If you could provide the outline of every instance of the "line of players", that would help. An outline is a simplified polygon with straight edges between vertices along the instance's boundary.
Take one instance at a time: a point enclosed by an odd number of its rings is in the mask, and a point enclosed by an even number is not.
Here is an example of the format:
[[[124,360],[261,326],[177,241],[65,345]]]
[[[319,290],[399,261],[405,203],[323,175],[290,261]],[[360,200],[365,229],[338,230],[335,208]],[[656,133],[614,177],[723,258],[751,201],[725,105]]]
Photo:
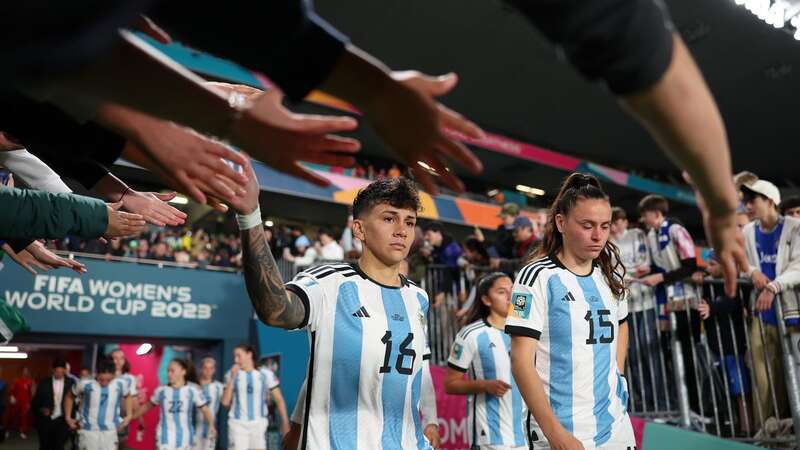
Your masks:
[[[161,450],[215,450],[217,437],[216,418],[221,406],[228,408],[228,448],[234,450],[265,449],[268,423],[268,403],[270,396],[274,400],[281,419],[281,434],[288,432],[288,421],[285,403],[279,385],[279,381],[272,371],[264,367],[255,367],[254,348],[248,344],[242,344],[234,348],[234,365],[225,376],[225,383],[215,380],[216,362],[212,357],[202,358],[199,378],[195,375],[192,363],[180,358],[171,360],[167,369],[168,383],[157,387],[148,401],[134,410],[136,391],[136,381],[124,368],[126,364],[121,351],[116,351],[108,358],[98,362],[95,377],[80,380],[68,395],[65,404],[65,416],[70,427],[78,432],[79,446],[82,450],[101,450],[118,449],[130,422],[139,419],[155,406],[159,407],[159,419],[156,431],[156,449]],[[77,410],[77,419],[73,418],[73,407]]]
[[[627,308],[619,250],[609,238],[612,215],[609,199],[594,176],[575,173],[565,179],[550,211],[547,231],[539,254],[524,266],[514,281],[502,274],[485,279],[479,287],[481,294],[474,310],[475,321],[460,331],[450,355],[447,391],[475,396],[470,417],[473,448],[500,450],[531,448],[584,449],[597,448],[634,449],[636,444],[628,411],[628,387],[622,375],[627,347]],[[401,274],[400,267],[410,251],[421,203],[413,183],[406,179],[379,180],[360,190],[353,203],[353,235],[363,243],[363,254],[357,263],[324,265],[300,273],[292,282],[284,284],[262,230],[257,181],[251,167],[245,166],[248,182],[242,202],[233,203],[242,237],[245,280],[250,300],[260,320],[271,327],[307,330],[310,343],[308,372],[293,420],[299,422],[297,440],[285,448],[305,450],[345,449],[426,450],[436,447],[421,423],[422,376],[428,369],[427,315],[429,304],[427,293]],[[466,371],[472,372],[469,381],[463,378]]]

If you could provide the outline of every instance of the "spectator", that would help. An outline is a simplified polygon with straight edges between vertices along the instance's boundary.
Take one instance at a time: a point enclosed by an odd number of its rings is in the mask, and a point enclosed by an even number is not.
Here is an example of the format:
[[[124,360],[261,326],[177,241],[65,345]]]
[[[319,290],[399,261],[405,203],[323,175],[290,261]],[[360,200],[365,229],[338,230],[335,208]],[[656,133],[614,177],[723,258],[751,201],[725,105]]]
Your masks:
[[[341,245],[345,254],[348,259],[357,259],[360,257],[362,250],[362,244],[359,239],[354,237],[352,232],[353,218],[352,213],[348,217],[346,225],[341,237]]]
[[[319,241],[315,246],[315,250],[318,254],[321,260],[330,261],[340,261],[344,259],[344,253],[343,249],[333,237],[332,232],[326,228],[321,228],[318,233]]]
[[[438,285],[433,288],[436,292],[434,302],[435,306],[441,305],[445,298],[445,293],[454,293],[458,290],[458,286],[456,282],[458,278],[458,260],[462,253],[461,247],[449,234],[445,234],[443,226],[439,221],[429,222],[423,229],[425,241],[431,245],[432,249],[430,256],[430,263],[443,266],[441,276]]]
[[[752,405],[750,377],[745,362],[746,342],[744,316],[744,307],[741,300],[738,296],[730,298],[721,296],[710,303],[703,299],[698,307],[699,314],[706,324],[707,341],[712,352],[718,356],[722,363],[721,369],[726,372],[730,394],[737,399],[738,413],[739,436],[748,437],[752,434],[749,426],[752,422],[750,410],[747,405]]]
[[[136,242],[135,251],[136,257],[140,259],[151,259],[151,255],[149,249],[150,245],[148,239],[140,239]]]
[[[694,288],[686,284],[683,280],[693,275],[697,268],[694,243],[692,237],[684,227],[674,219],[665,217],[669,210],[669,203],[664,197],[652,194],[644,197],[639,204],[639,211],[649,231],[647,237],[652,263],[656,273],[641,277],[640,281],[648,286],[655,287],[657,307],[659,308],[659,318],[663,323],[669,320],[667,313],[668,309],[675,312],[677,320],[677,335],[683,349],[692,349],[690,332],[695,342],[699,342],[700,334],[700,317],[695,309],[685,310],[687,302],[694,309],[697,305],[697,299]],[[699,410],[699,401],[697,387],[694,378],[695,370],[692,352],[685,351],[683,357],[691,408],[695,411]]]
[[[775,185],[765,180],[759,180],[751,184],[742,186],[744,204],[755,220],[744,227],[745,249],[749,267],[746,274],[752,279],[757,297],[755,304],[757,313],[761,320],[753,320],[750,327],[751,350],[753,355],[755,384],[763,413],[768,415],[777,410],[778,418],[785,417],[788,412],[787,396],[783,374],[781,337],[777,327],[777,316],[774,299],[779,293],[782,301],[784,319],[790,324],[798,323],[798,300],[793,288],[800,283],[800,220],[780,215],[777,208],[780,203],[780,193]],[[772,404],[769,387],[770,383],[774,386],[777,405]],[[770,381],[766,364],[770,365],[772,376]]]
[[[795,195],[784,198],[780,204],[780,215],[787,217],[792,217],[800,219],[800,196]]]
[[[279,241],[279,237],[275,235],[275,230],[271,227],[265,227],[264,232],[265,236],[273,257],[276,261],[280,259],[283,252],[283,248],[285,248],[285,243]]]
[[[305,235],[300,235],[295,241],[295,252],[290,252],[287,248],[285,251],[283,256],[285,260],[292,262],[298,267],[306,267],[312,265],[318,258],[317,252]]]
[[[397,164],[392,164],[387,174],[388,178],[400,178],[402,174],[400,169]]]
[[[150,258],[155,260],[162,261],[173,261],[173,259],[168,253],[168,245],[164,242],[158,242],[153,245],[152,253],[150,254]]]
[[[520,261],[527,260],[536,250],[538,246],[534,223],[526,216],[517,216],[513,224],[513,230],[512,234],[514,241],[511,254],[511,258],[501,258],[494,268],[513,277],[514,273],[520,265]]]
[[[504,258],[509,259],[513,258],[514,236],[513,237],[514,227],[514,220],[518,217],[520,210],[519,206],[514,203],[506,203],[501,209],[499,216],[502,222],[497,228],[495,243],[493,247],[496,253],[495,258]]]
[[[663,385],[662,372],[655,367],[646,363],[647,359],[645,355],[656,355],[660,351],[656,328],[658,325],[655,296],[652,288],[638,281],[638,277],[650,273],[651,260],[646,235],[639,228],[628,228],[629,223],[625,211],[616,206],[612,210],[612,221],[610,227],[610,239],[618,248],[621,262],[626,270],[624,280],[626,285],[628,306],[631,315],[629,345],[629,364],[632,369],[627,375],[632,378],[634,386],[650,385],[654,381],[655,385],[645,391],[644,400],[639,395],[633,398],[641,410],[646,405],[652,409],[656,404],[660,407],[666,406],[666,398],[664,390],[656,387]],[[652,397],[655,391],[657,398]]]

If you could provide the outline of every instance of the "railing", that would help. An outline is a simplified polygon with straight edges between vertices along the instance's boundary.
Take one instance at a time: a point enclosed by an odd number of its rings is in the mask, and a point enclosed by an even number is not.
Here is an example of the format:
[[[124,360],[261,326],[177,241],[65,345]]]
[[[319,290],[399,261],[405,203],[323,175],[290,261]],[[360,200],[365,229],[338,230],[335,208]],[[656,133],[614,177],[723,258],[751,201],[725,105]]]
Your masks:
[[[800,445],[800,390],[797,377],[797,358],[792,343],[798,339],[787,330],[783,315],[783,302],[780,296],[775,296],[776,325],[766,324],[761,314],[754,314],[755,297],[749,280],[740,280],[736,298],[726,298],[722,293],[721,280],[705,279],[702,285],[689,285],[694,294],[670,299],[667,303],[667,320],[656,318],[656,308],[640,308],[629,316],[629,355],[625,371],[629,381],[630,405],[631,413],[637,416],[668,421],[686,428],[740,441],[773,446]],[[643,289],[637,291],[643,298],[629,297],[629,308],[634,309],[637,302],[643,302],[647,292]],[[710,315],[704,320],[700,317],[701,299],[710,305]]]
[[[171,261],[165,261],[141,258],[121,257],[103,254],[88,253],[57,250],[50,250],[59,255],[73,260],[76,257],[109,261],[113,261],[152,265],[160,267],[174,267],[192,269],[198,269],[214,271],[229,272],[237,272],[241,270],[236,268],[208,265],[202,265],[196,262],[186,263],[179,263]]]

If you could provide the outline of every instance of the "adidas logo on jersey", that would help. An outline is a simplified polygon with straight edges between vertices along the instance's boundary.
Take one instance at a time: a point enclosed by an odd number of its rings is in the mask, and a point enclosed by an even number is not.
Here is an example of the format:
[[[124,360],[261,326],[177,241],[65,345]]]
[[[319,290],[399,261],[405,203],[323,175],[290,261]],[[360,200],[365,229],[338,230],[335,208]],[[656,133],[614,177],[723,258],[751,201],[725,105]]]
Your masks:
[[[564,302],[573,302],[576,300],[571,292],[567,292],[567,293],[561,300]]]
[[[357,317],[367,318],[371,317],[368,313],[364,306],[361,306],[357,311],[352,314],[352,316]]]
[[[396,313],[391,316],[391,318],[395,321],[400,321],[400,322],[404,321],[404,317]]]
[[[489,347],[490,348],[496,348],[496,344],[494,342],[490,342]]]

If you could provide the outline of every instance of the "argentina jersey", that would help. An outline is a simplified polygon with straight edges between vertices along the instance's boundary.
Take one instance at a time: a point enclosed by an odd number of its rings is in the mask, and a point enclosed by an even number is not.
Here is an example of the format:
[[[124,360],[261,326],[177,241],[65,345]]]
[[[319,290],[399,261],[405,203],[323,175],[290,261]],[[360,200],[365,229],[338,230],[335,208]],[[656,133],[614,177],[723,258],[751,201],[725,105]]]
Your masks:
[[[305,304],[307,317],[299,328],[308,329],[310,340],[310,358],[306,383],[306,403],[303,408],[303,431],[300,442],[300,449],[329,450],[407,450],[432,448],[423,434],[423,426],[420,416],[420,398],[424,359],[429,359],[427,340],[427,324],[428,298],[424,291],[402,276],[400,287],[382,285],[372,280],[355,264],[334,264],[320,266],[301,273],[287,285],[287,289],[298,296]]]
[[[218,381],[211,381],[210,383],[201,385],[202,392],[207,402],[211,416],[215,419],[217,416],[220,406],[221,399],[224,387],[222,383]],[[204,439],[208,439],[209,425],[201,411],[197,408],[196,413],[196,420],[198,436]]]
[[[554,254],[527,265],[520,271],[514,283],[509,315],[506,322],[506,332],[512,335],[527,336],[539,340],[535,361],[537,373],[541,379],[554,414],[564,428],[582,442],[584,448],[634,448],[635,442],[630,419],[627,413],[628,397],[627,385],[617,368],[617,345],[620,325],[628,318],[627,301],[619,301],[612,293],[600,268],[594,265],[589,275],[581,276],[573,274],[560,263]],[[544,440],[543,433],[531,416],[532,433]]]
[[[273,372],[258,369],[254,369],[249,371],[242,370],[238,370],[233,383],[232,401],[228,416],[230,418],[238,420],[249,421],[267,419],[268,415],[267,403],[268,393],[271,389],[278,387],[279,383]],[[230,372],[225,376],[226,384],[230,377]]]
[[[193,383],[189,383],[178,388],[174,388],[168,385],[163,385],[156,388],[150,400],[153,405],[159,406],[159,421],[156,431],[156,443],[158,448],[183,449],[190,447],[194,436],[193,415],[194,409],[204,407],[207,402],[199,386]]]
[[[457,335],[452,347],[448,362],[449,367],[462,372],[469,372],[473,380],[501,380],[513,386],[501,398],[487,393],[474,394],[470,396],[468,407],[468,426],[470,430],[470,441],[473,446],[490,446],[507,448],[526,447],[528,441],[526,437],[527,431],[525,423],[527,416],[527,410],[511,372],[510,351],[510,336],[502,331],[493,327],[484,319],[472,323],[462,328]]]
[[[678,223],[672,222],[666,218],[658,230],[651,229],[647,236],[653,264],[659,272],[669,272],[681,268],[681,260],[695,257],[695,247],[692,239],[685,227]],[[680,300],[691,300],[696,298],[695,291],[692,285],[679,281],[669,284],[663,283],[656,287],[657,303],[662,306],[669,300],[675,301]],[[662,317],[667,316],[663,312]]]
[[[137,380],[135,376],[129,373],[125,373],[117,376],[114,380],[120,380],[124,383],[129,395],[134,396],[138,396]]]
[[[81,429],[89,431],[115,431],[121,422],[120,411],[128,392],[125,382],[118,378],[111,381],[107,386],[103,386],[95,380],[91,379],[82,380],[73,387],[74,396],[81,399],[80,407]]]

